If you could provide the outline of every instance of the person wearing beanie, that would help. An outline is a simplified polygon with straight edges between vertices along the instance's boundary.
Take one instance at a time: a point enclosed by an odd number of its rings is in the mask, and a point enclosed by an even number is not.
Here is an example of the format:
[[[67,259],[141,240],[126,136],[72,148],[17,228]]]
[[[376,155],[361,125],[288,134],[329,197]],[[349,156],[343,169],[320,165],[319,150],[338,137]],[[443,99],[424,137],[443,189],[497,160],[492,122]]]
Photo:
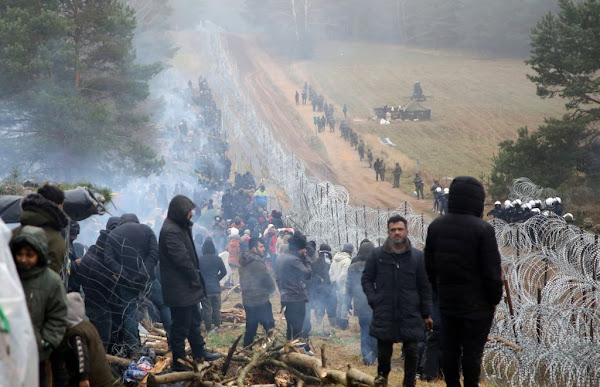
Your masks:
[[[68,327],[65,337],[65,360],[68,376],[68,385],[75,387],[83,385],[94,386],[111,386],[115,381],[110,369],[103,344],[97,331],[93,324],[85,318],[85,306],[80,294],[76,292],[67,293],[67,303],[68,307],[67,322]]]
[[[396,215],[389,218],[387,222],[388,236],[382,246],[375,248],[366,260],[361,282],[368,304],[373,310],[369,334],[377,339],[377,376],[374,381],[375,387],[387,386],[387,381],[391,366],[391,358],[393,354],[393,343],[403,342],[404,362],[404,375],[403,386],[412,387],[416,385],[418,362],[418,342],[423,341],[425,330],[433,330],[431,289],[425,269],[423,253],[412,246],[408,234],[407,220],[403,217]]]
[[[311,276],[311,264],[306,254],[307,250],[307,242],[305,237],[297,230],[288,240],[288,250],[283,253],[278,259],[276,280],[279,288],[282,308],[285,308],[285,316],[287,324],[287,329],[286,336],[288,340],[296,339],[302,333],[302,329],[305,316],[305,305],[308,300],[308,295],[306,289],[306,282]]]
[[[425,248],[425,261],[427,273],[433,289],[438,296],[442,326],[443,367],[446,384],[450,386],[460,386],[460,363],[465,386],[476,386],[479,382],[481,362],[484,348],[492,323],[496,306],[501,300],[503,287],[500,255],[493,227],[482,219],[485,196],[484,186],[473,177],[461,176],[455,178],[451,183],[448,201],[448,214],[437,218],[429,226]]]
[[[215,326],[215,331],[217,331],[221,324],[221,290],[220,281],[226,276],[227,271],[221,258],[216,253],[215,246],[211,237],[207,237],[204,242],[201,249],[202,255],[198,260],[200,272],[205,282],[207,297],[201,302],[202,306],[202,318],[207,332],[211,330],[213,325]]]
[[[329,272],[330,279],[334,286],[337,300],[336,313],[336,323],[339,328],[344,329],[348,329],[348,308],[345,301],[346,289],[347,272],[352,260],[351,255],[353,251],[353,245],[349,243],[343,245],[342,250],[335,254]]]
[[[25,225],[19,228],[10,241],[10,247],[22,285],[38,347],[39,369],[39,385],[46,387],[48,377],[45,366],[54,350],[61,344],[67,327],[67,310],[65,288],[59,276],[49,268],[47,239],[45,231],[39,227]]]

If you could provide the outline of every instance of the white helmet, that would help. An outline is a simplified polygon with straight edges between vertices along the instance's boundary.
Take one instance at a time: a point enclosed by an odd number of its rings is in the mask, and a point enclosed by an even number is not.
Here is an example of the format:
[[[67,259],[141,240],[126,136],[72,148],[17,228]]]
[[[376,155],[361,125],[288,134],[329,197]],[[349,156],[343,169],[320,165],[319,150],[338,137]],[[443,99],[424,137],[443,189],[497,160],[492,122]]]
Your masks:
[[[526,209],[532,210],[532,205],[529,203],[528,203],[524,205],[528,208]]]
[[[533,208],[532,211],[533,214],[538,215],[540,214],[540,209],[538,208]]]
[[[509,200],[505,200],[504,204],[504,208],[506,209],[511,208],[513,207],[511,201]]]
[[[439,193],[440,192],[442,192],[442,188],[440,187],[438,187],[434,190]]]
[[[516,199],[514,202],[515,204],[521,206],[522,203],[520,199]]]
[[[542,214],[543,216],[548,217],[550,214],[550,212],[546,210],[547,211],[543,211]]]
[[[496,206],[497,205],[501,205],[501,202],[499,201],[497,201],[493,204]]]
[[[531,200],[527,203],[529,204],[530,208],[533,208],[534,207],[536,203],[535,200]]]
[[[562,203],[561,199],[560,197],[557,197],[553,199],[560,204]]]
[[[546,206],[552,206],[554,202],[554,199],[552,198],[547,198],[545,201]]]
[[[538,200],[535,201],[536,207],[541,208],[542,202],[542,201],[538,199]]]
[[[572,214],[571,213],[567,213],[562,217],[567,220],[567,219],[574,220],[574,218]]]
[[[528,209],[528,205],[527,204],[523,204],[520,206],[522,210],[524,210]]]
[[[449,192],[449,188],[444,188],[444,194],[448,194]]]

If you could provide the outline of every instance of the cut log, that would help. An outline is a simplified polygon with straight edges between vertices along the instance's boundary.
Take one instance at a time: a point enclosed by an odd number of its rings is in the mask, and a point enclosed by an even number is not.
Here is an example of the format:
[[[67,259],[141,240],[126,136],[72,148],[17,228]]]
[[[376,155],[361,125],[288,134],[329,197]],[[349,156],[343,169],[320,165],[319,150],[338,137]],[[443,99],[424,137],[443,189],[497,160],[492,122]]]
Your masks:
[[[109,364],[116,364],[127,367],[132,361],[131,359],[127,359],[118,357],[117,356],[109,355],[107,353],[106,358]]]

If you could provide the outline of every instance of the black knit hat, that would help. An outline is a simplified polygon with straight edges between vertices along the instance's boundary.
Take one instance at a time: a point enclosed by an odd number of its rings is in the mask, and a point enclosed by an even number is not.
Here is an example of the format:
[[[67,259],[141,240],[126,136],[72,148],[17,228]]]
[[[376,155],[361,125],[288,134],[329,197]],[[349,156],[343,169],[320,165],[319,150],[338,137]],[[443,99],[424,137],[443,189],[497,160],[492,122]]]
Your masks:
[[[324,243],[320,245],[319,250],[320,251],[331,251],[331,247],[328,244]]]
[[[307,242],[306,238],[301,232],[297,231],[295,231],[293,236],[290,237],[288,241],[290,251],[297,251],[303,249],[307,247]]]

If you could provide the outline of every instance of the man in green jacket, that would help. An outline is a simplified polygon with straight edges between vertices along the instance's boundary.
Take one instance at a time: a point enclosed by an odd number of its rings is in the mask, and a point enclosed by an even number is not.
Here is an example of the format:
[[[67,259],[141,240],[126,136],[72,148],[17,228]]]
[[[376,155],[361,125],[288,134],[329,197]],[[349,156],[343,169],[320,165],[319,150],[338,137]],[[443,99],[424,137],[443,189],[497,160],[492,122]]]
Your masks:
[[[65,289],[59,276],[48,268],[47,240],[43,229],[32,226],[23,226],[11,239],[10,246],[22,284],[38,346],[40,366],[40,386],[46,386],[47,378],[45,371],[45,363],[50,357],[51,352],[60,345],[65,334],[67,323],[67,310]]]

